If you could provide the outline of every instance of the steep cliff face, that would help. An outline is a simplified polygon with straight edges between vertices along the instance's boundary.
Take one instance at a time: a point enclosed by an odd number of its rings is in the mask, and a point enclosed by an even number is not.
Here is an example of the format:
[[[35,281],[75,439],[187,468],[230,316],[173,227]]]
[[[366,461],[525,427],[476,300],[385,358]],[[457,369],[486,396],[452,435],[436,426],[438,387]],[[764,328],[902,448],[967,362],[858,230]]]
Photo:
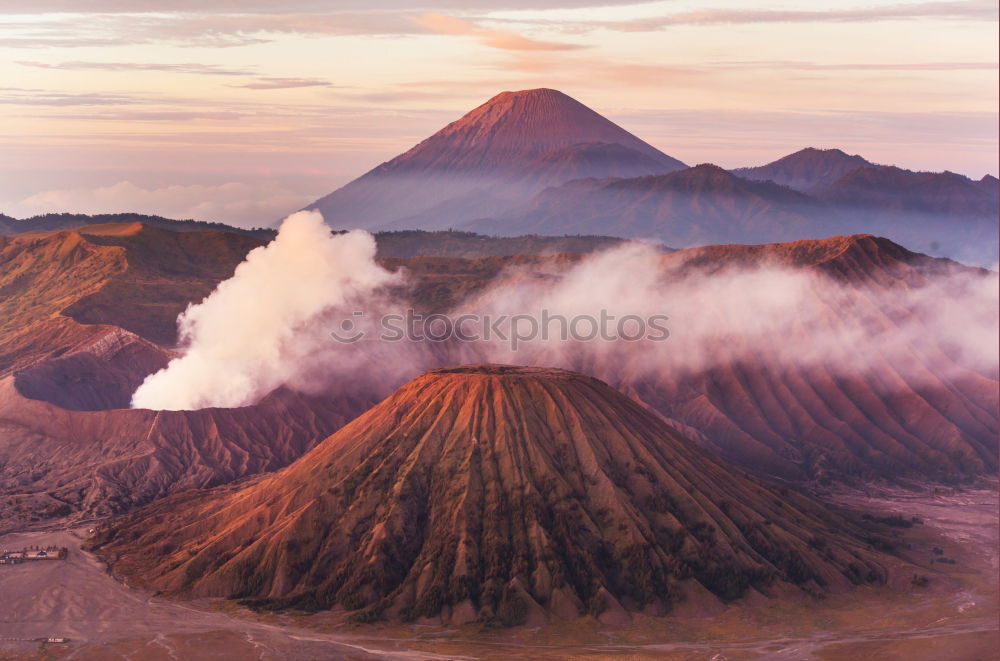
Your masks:
[[[174,232],[136,223],[88,226],[73,230],[0,236],[0,375],[95,346],[109,348],[104,337],[126,331],[136,338],[168,348],[176,342],[176,318],[191,301],[198,301],[212,291],[217,284],[230,276],[249,250],[262,244],[262,240],[232,232]]]
[[[713,458],[643,408],[596,379],[560,370],[487,365],[434,370],[412,381],[283,471],[250,484],[165,499],[115,522],[98,534],[95,548],[113,560],[115,570],[171,593],[242,598],[262,607],[346,608],[361,618],[441,618],[455,623],[477,619],[512,624],[592,613],[611,617],[627,611],[666,612],[676,603],[690,599],[703,606],[738,598],[752,590],[776,595],[794,585],[813,594],[886,579],[886,567],[851,524],[797,493],[771,486]]]

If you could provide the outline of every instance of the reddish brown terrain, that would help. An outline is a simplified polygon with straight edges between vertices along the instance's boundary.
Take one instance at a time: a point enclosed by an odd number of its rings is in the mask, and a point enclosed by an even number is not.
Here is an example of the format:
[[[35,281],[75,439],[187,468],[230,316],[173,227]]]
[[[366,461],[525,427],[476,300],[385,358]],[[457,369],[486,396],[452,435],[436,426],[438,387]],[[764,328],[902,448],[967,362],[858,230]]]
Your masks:
[[[9,377],[0,381],[0,529],[57,517],[92,517],[113,514],[177,491],[229,482],[251,474],[278,469],[302,455],[318,441],[371,404],[361,396],[313,398],[279,391],[255,406],[238,409],[205,409],[198,411],[154,411],[135,409],[72,411],[20,394]]]
[[[175,315],[227,277],[257,240],[222,231],[179,237],[156,228],[126,225],[0,238],[0,357],[0,533],[8,547],[57,539],[72,546],[69,565],[0,567],[0,591],[11,600],[0,627],[4,650],[27,659],[39,636],[70,635],[73,658],[145,658],[151,650],[246,659],[267,647],[284,658],[460,656],[551,659],[596,653],[763,655],[788,647],[846,660],[864,651],[910,649],[909,658],[980,658],[995,645],[995,554],[974,558],[995,539],[995,495],[979,520],[945,538],[906,528],[905,568],[870,549],[898,528],[879,523],[875,537],[791,491],[783,492],[708,457],[719,455],[761,473],[802,481],[932,480],[927,494],[943,492],[937,481],[965,481],[996,471],[997,375],[965,367],[956,355],[916,355],[908,364],[887,360],[857,372],[787,365],[780,348],[802,340],[801,332],[746,360],[700,371],[648,370],[649,357],[567,365],[614,381],[632,401],[587,378],[546,371],[488,401],[443,375],[391,418],[373,409],[362,442],[314,445],[371,405],[373,399],[336,389],[317,399],[281,391],[246,409],[158,412],[122,409],[136,384],[174,355]],[[849,298],[827,301],[831,326],[867,318],[906,351],[915,347],[906,300],[938,277],[983,273],[907,251],[884,238],[859,236],[758,246],[712,246],[659,256],[664,278],[701,282],[728,269],[773,265],[842,285]],[[581,238],[492,240],[457,234],[441,245],[426,234],[390,236],[384,265],[411,274],[399,294],[423,311],[459,309],[508,276],[523,284],[553,283],[585,258],[582,254],[545,255],[547,244],[583,253],[604,242]],[[238,595],[257,609],[335,607],[317,616],[225,614],[236,607],[158,599],[117,582],[76,545],[94,523],[83,520],[130,511],[106,547],[129,575],[179,594]],[[347,633],[343,596],[356,619],[414,617],[412,622]],[[954,499],[933,495],[951,519],[966,516],[960,492]],[[894,588],[841,590],[857,580],[887,576]],[[899,507],[874,517],[927,515],[904,498]],[[438,365],[456,362],[451,346],[437,346]],[[521,620],[555,627],[494,629]],[[932,378],[911,379],[914,364],[927,364]],[[707,297],[698,309],[707,316],[721,313]],[[366,558],[384,563],[382,572],[364,572]],[[81,519],[76,535],[61,532],[67,520]],[[562,620],[589,611],[603,619]],[[937,546],[958,565],[939,564]],[[862,507],[869,499],[859,491],[851,505]],[[447,573],[462,558],[465,575]],[[350,486],[358,507],[343,504]],[[593,452],[567,455],[565,446]]]
[[[764,483],[711,457],[636,403],[596,379],[560,370],[486,365],[433,370],[411,382],[282,471],[245,485],[172,496],[109,524],[91,544],[129,579],[172,593],[242,599],[264,608],[345,609],[361,620],[438,618],[455,623],[479,620],[509,625],[594,614],[613,621],[630,611],[664,614],[680,603],[700,610],[753,593],[782,596],[795,586],[815,595],[861,583],[884,583],[891,560],[872,551],[863,530],[799,494]]]
[[[172,232],[136,223],[87,226],[74,230],[22,234],[0,238],[0,361],[0,374],[22,369],[47,357],[66,356],[81,342],[95,342],[117,328],[116,334],[123,338],[122,329],[134,336],[132,344],[143,344],[147,354],[163,353],[148,343],[170,346],[176,341],[176,319],[190,301],[198,301],[212,291],[219,282],[229,277],[251,248],[261,245],[261,240],[231,232]]]
[[[911,252],[885,239],[865,235],[759,246],[728,245],[678,251],[661,257],[664,297],[669,312],[670,286],[695,291],[714,274],[739,269],[776,268],[807,275],[809,296],[799,319],[751,342],[733,332],[717,350],[727,358],[702,369],[686,362],[683,332],[688,319],[675,313],[671,322],[677,336],[657,347],[616,353],[611,360],[598,361],[585,352],[520,354],[519,359],[560,365],[598,376],[641,401],[736,465],[792,480],[864,480],[906,477],[954,482],[997,471],[998,377],[995,367],[969,365],[934,340],[945,293],[929,305],[919,294],[943,278],[962,276],[977,280],[997,275]],[[727,324],[727,304],[699,297],[697,315]],[[826,331],[864,327],[864,335],[845,334],[842,338]],[[827,356],[866,356],[860,361],[823,359]],[[892,342],[875,342],[878,337],[891,338]]]
[[[260,241],[234,233],[175,233],[134,224],[0,238],[1,325],[0,487],[5,519],[23,522],[65,514],[117,511],[184,487],[210,485],[287,464],[368,407],[382,395],[339,389],[317,399],[282,391],[246,409],[158,413],[124,410],[136,385],[172,357],[176,316],[189,303],[207,294]],[[558,364],[604,378],[731,462],[758,472],[794,480],[927,478],[956,482],[996,470],[997,376],[965,368],[946,353],[927,357],[929,369],[918,378],[895,355],[867,371],[831,370],[808,364],[789,364],[777,351],[789,338],[775,338],[775,352],[760,354],[753,362],[730,362],[704,370],[664,369],[655,376],[637,368],[648,362],[639,354],[608,364],[537,356],[538,365]],[[888,333],[914,312],[884,305],[885,292],[916,292],[937,274],[969,271],[946,260],[933,260],[871,236],[759,246],[721,246],[681,251],[662,257],[664,275],[696,279],[726,268],[775,264],[844,283],[866,316]],[[513,266],[530,281],[552,281],[581,259],[579,255],[476,258],[432,257],[385,258],[387,268],[406,268],[412,284],[402,292],[422,311],[458,309],[479,296]],[[434,346],[433,361],[447,364],[476,357],[447,346]],[[828,302],[829,324],[844,324],[839,303]]]
[[[259,240],[235,233],[176,233],[136,224],[87,227],[77,231],[0,237],[0,331],[0,529],[67,515],[89,516],[113,513],[179,489],[216,484],[286,465],[373,402],[360,393],[343,393],[335,397],[310,397],[279,391],[255,406],[242,409],[187,412],[158,412],[127,409],[132,392],[146,375],[163,367],[173,354],[177,316],[191,300],[198,301],[227,276]]]
[[[177,316],[189,303],[199,301],[230,275],[249,250],[263,243],[258,239],[234,232],[174,232],[130,222],[124,225],[87,224],[75,230],[32,233],[0,238],[0,530],[69,515],[75,517],[113,513],[180,489],[217,484],[286,465],[376,401],[376,395],[348,387],[317,398],[280,390],[255,406],[232,410],[210,409],[195,412],[127,410],[133,392],[146,376],[164,367],[175,354]],[[409,261],[407,268],[422,275],[414,293],[424,308],[441,309],[494,279],[512,259],[497,257],[468,260],[424,257]],[[517,245],[544,250],[538,240]],[[385,260],[392,269],[402,267],[403,260]]]
[[[774,360],[765,355],[691,376],[691,381],[661,382],[656,390],[645,389],[652,401],[673,402],[657,409],[694,425],[729,458],[743,453],[742,466],[755,464],[748,456],[756,454],[769,473],[818,479],[828,475],[872,479],[894,476],[956,480],[979,474],[993,474],[997,471],[998,401],[1000,394],[996,366],[969,365],[949,352],[947,347],[924,340],[934,337],[941,301],[929,310],[906,302],[908,296],[949,275],[965,274],[972,278],[996,279],[996,275],[913,253],[887,240],[870,235],[765,246],[713,247],[680,252],[675,261],[714,269],[721,262],[777,263],[817,273],[816,300],[826,308],[830,325],[864,321],[872,335],[893,338],[860,370]],[[829,300],[823,296],[825,278],[843,284],[847,300]],[[808,329],[798,337],[774,337],[774,348],[800,341],[803,352],[810,348]],[[863,349],[844,339],[839,347],[845,356]]]
[[[334,228],[442,229],[494,213],[524,199],[548,185],[560,184],[572,178],[589,177],[632,176],[668,172],[686,167],[681,162],[667,156],[565,94],[549,88],[501,93],[404,153],[378,167],[307,207],[320,211]]]

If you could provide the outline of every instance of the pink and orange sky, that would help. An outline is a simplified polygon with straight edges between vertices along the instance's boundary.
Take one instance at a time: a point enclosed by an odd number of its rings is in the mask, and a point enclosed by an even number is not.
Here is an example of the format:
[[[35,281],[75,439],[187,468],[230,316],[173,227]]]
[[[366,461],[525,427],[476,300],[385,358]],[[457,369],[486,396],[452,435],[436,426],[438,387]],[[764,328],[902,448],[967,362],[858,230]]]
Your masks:
[[[977,178],[998,171],[998,3],[984,0],[868,1],[829,3],[782,1],[749,3],[738,0],[667,0],[647,3],[575,0],[458,1],[183,0],[172,2],[109,0],[0,1],[0,212],[20,217],[50,211],[109,212],[134,211],[250,225],[269,224],[402,151],[501,90],[557,87],[664,151],[688,163],[713,162],[726,167],[762,164],[805,146],[832,147],[912,169],[951,170]]]

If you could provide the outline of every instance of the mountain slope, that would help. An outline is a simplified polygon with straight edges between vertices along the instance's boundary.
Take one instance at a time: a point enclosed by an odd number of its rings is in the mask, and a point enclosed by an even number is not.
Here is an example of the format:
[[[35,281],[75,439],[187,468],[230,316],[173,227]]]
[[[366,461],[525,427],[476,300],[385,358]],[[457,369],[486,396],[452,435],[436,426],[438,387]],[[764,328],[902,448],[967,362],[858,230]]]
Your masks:
[[[579,235],[559,236],[529,235],[514,237],[495,237],[463,231],[440,231],[406,230],[381,232],[375,235],[378,248],[377,256],[381,259],[427,257],[447,257],[470,258],[539,255],[558,253],[589,254],[620,245],[627,240],[615,237]]]
[[[528,233],[591,233],[659,240],[673,247],[736,243],[766,243],[864,233],[876,234],[928,254],[946,256],[974,265],[989,265],[997,262],[997,188],[987,176],[978,183],[955,173],[912,172],[889,166],[854,167],[830,183],[817,183],[807,194],[769,180],[755,181],[743,177],[744,171],[727,172],[709,163],[667,174],[623,179],[580,179],[544,190],[533,199],[502,214],[484,215],[461,226],[466,230],[507,234]],[[789,181],[792,176],[813,182],[825,182],[856,161],[838,151],[831,165],[826,152],[803,150],[820,155],[814,160],[795,153],[785,177],[772,172],[750,175]]]
[[[821,193],[820,197],[840,213],[835,226],[844,233],[875,232],[919,251],[937,255],[945,255],[966,263],[985,266],[995,264],[998,257],[998,197],[996,187],[988,185],[987,177],[978,182],[951,172],[915,172],[891,166],[870,166],[856,169],[846,174]]]
[[[373,398],[346,388],[317,399],[279,393],[257,406],[239,410],[157,414],[116,409],[127,406],[137,384],[171,358],[176,315],[227,277],[257,240],[229,233],[175,234],[132,224],[0,239],[0,378],[4,378],[0,421],[0,518],[40,515],[66,506],[73,512],[107,500],[114,511],[190,486],[213,484],[284,465],[368,407]],[[997,470],[998,384],[996,372],[971,370],[945,348],[914,353],[914,338],[935,337],[933,322],[950,317],[938,303],[921,311],[903,303],[937,279],[981,273],[950,262],[912,253],[882,238],[862,236],[759,246],[717,246],[679,251],[661,258],[664,278],[704,283],[717,271],[773,266],[849,285],[850,298],[829,299],[820,287],[815,292],[827,327],[849,329],[860,318],[876,332],[839,349],[847,357],[865,348],[875,336],[899,338],[897,353],[857,369],[826,370],[788,359],[783,346],[810,346],[814,328],[783,335],[749,361],[733,361],[701,371],[664,369],[650,376],[651,354],[638,352],[610,361],[565,362],[542,354],[536,364],[565,366],[607,380],[726,459],[757,472],[797,480],[931,479],[952,482]],[[502,254],[482,258],[428,257],[382,258],[381,263],[392,270],[405,268],[413,278],[408,303],[421,312],[450,311],[494,285],[511,268],[528,274],[523,282],[553,282],[583,258],[578,255],[506,256],[509,244],[491,242]],[[435,346],[436,365],[501,358],[458,353],[448,346]],[[403,235],[385,243],[401,255],[423,252],[421,234],[414,249]],[[699,304],[698,315],[723,315],[727,308],[706,295]],[[39,508],[8,504],[18,493],[37,501]],[[528,351],[509,361],[530,362]]]
[[[206,409],[198,411],[155,411],[132,409],[85,411],[71,410],[43,401],[25,397],[10,377],[0,379],[0,530],[52,515],[90,518],[118,513],[171,493],[229,482],[255,473],[279,469],[292,461],[373,403],[360,396],[311,397],[285,392],[276,392],[255,406],[236,409]]]
[[[778,244],[710,246],[677,251],[660,257],[656,299],[670,317],[671,338],[661,345],[635,350],[609,351],[607,357],[563,348],[529,347],[495,359],[564,367],[602,378],[671,421],[728,461],[764,474],[795,480],[859,481],[906,478],[957,482],[996,472],[1000,387],[996,366],[969,360],[942,340],[942,325],[963,324],[954,306],[989,305],[982,297],[967,298],[969,288],[996,287],[996,274],[911,252],[883,238],[864,235]],[[753,314],[733,317],[732,308],[750,304],[727,295],[725,283],[768,272],[767,287],[779,298],[791,287],[803,287],[793,318],[771,320],[763,309],[758,316],[775,327],[766,333],[740,332],[744,324],[756,324]],[[708,318],[728,334],[715,345],[696,331],[686,335]],[[988,326],[968,328],[991,343]],[[997,314],[995,301],[979,312],[986,318]],[[708,355],[708,360],[690,361],[692,355]],[[598,300],[593,306],[614,305],[614,301]],[[504,292],[517,291],[512,286],[496,285]]]
[[[619,143],[594,142],[575,144],[546,151],[530,162],[521,171],[520,179],[524,184],[547,185],[585,178],[624,178],[644,176],[648,174],[681,169],[685,166],[679,162],[665,161],[662,157],[648,153],[635,146],[630,147]]]
[[[638,151],[664,166],[677,167],[682,164],[660,152],[572,98],[550,88],[501,93],[385,165],[383,169],[389,171],[402,169],[466,173],[479,171],[493,173],[513,168],[553,150],[586,143],[613,143]]]
[[[63,353],[81,343],[96,341],[116,326],[154,343],[170,347],[176,340],[176,319],[190,301],[202,299],[221,281],[229,277],[250,249],[262,244],[260,240],[235,232],[173,232],[136,223],[88,226],[61,232],[42,232],[0,237],[0,376],[11,370],[23,369],[56,352]]]
[[[1000,193],[1000,180],[996,177],[987,174],[980,180],[976,182],[979,187],[984,190],[995,199],[997,198]]]
[[[758,181],[765,181],[769,180],[802,192],[815,192],[824,189],[849,172],[860,167],[871,166],[870,162],[857,155],[849,155],[838,149],[817,149],[809,147],[762,166],[733,169],[734,174],[743,178]]]
[[[950,172],[915,172],[891,166],[868,166],[854,169],[846,173],[822,192],[822,197],[828,201],[846,206],[885,212],[935,214],[956,218],[987,218],[995,221],[997,213],[997,198],[996,191],[991,192],[982,182],[975,182],[963,176]]]
[[[864,328],[870,345],[880,336],[896,339],[849,370],[777,358],[782,344],[810,348],[809,331],[803,328],[797,334],[776,338],[773,354],[695,375],[691,384],[706,396],[698,403],[679,396],[669,408],[674,412],[687,409],[681,417],[705,421],[700,430],[724,448],[727,439],[745,439],[722,451],[726,457],[740,444],[746,449],[763,444],[776,462],[768,472],[777,473],[777,461],[796,467],[795,472],[815,479],[837,474],[874,479],[893,475],[953,481],[996,471],[1000,386],[996,369],[969,364],[928,338],[937,338],[940,310],[947,306],[947,288],[934,292],[941,283],[988,284],[996,275],[911,252],[881,237],[857,236],[765,246],[725,246],[691,250],[682,260],[698,261],[713,269],[723,260],[731,264],[751,259],[758,263],[790,264],[817,273],[813,299],[828,324],[845,330],[845,338],[826,350],[848,358],[866,348],[852,343],[849,328]],[[726,409],[739,428],[724,432],[711,410]],[[842,284],[840,297],[829,296],[828,279]],[[669,387],[650,397],[667,397],[678,392]]]
[[[0,237],[0,529],[54,516],[94,516],[116,512],[177,490],[226,482],[254,473],[286,465],[373,403],[357,392],[315,398],[279,391],[256,406],[241,409],[186,412],[127,410],[132,393],[145,376],[165,366],[173,355],[177,316],[191,300],[199,300],[224,279],[259,241],[241,234],[217,232],[171,232],[136,224],[89,226],[79,230]]]
[[[630,237],[654,237],[673,247],[725,242],[765,242],[789,236],[818,237],[824,235],[824,226],[812,220],[809,215],[821,204],[808,196],[770,182],[754,182],[742,179],[714,165],[704,164],[667,174],[627,179],[578,180],[542,192],[529,204],[503,217],[472,222],[466,226],[475,231],[498,231],[505,234],[534,233],[599,233]]]
[[[96,536],[94,546],[113,562],[114,570],[166,592],[250,599],[259,606],[322,609],[341,606],[364,618],[440,618],[455,623],[478,619],[511,625],[586,614],[620,616],[623,610],[663,613],[684,599],[703,605],[739,598],[752,589],[778,596],[792,584],[812,593],[886,581],[885,558],[869,550],[860,530],[804,497],[760,482],[710,457],[629,399],[595,379],[559,370],[490,366],[436,369],[414,380],[283,471],[240,488],[226,488],[167,499],[113,523]]]
[[[672,171],[684,166],[568,96],[555,90],[540,89],[501,93],[407,151],[307,207],[321,212],[329,224],[338,228],[445,229],[467,219],[485,216],[525,199],[545,186],[556,184],[579,174],[606,177],[624,173],[647,174]],[[526,180],[525,169],[534,173]]]

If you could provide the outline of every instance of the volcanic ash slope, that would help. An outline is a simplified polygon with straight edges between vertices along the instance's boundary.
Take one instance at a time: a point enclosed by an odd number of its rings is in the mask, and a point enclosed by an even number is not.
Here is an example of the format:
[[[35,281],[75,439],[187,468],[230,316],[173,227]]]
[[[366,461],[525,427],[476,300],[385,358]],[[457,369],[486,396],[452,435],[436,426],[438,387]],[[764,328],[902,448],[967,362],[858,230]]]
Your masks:
[[[706,454],[633,401],[596,379],[561,370],[487,365],[434,370],[415,379],[284,470],[245,484],[171,496],[100,529],[92,545],[130,579],[176,595],[233,597],[262,608],[344,609],[360,620],[432,618],[455,623],[477,620],[512,625],[591,614],[621,620],[628,611],[662,615],[680,602],[703,610],[757,591],[771,596],[843,590],[857,583],[884,583],[888,558],[869,550],[862,531],[802,495],[762,482]]]

